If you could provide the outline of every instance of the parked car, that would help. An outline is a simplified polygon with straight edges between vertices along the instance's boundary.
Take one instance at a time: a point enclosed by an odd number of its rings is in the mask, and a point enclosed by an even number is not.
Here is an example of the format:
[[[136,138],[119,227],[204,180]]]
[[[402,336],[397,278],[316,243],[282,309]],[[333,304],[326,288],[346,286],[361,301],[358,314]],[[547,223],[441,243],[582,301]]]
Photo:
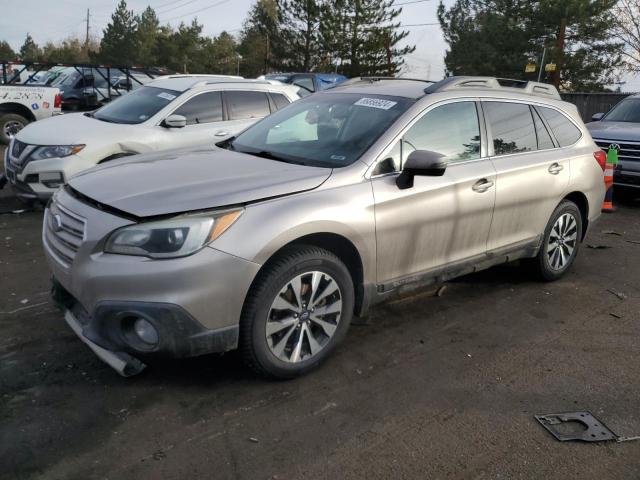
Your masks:
[[[612,148],[618,150],[619,162],[614,171],[614,185],[635,188],[640,188],[640,95],[636,94],[626,98],[613,107],[608,113],[598,113],[594,115],[591,122],[587,126],[596,144],[605,150]]]
[[[333,87],[347,80],[345,76],[333,73],[276,73],[265,75],[259,78],[278,81],[283,83],[295,85],[301,88],[300,95],[304,96]]]
[[[108,104],[94,112],[66,114],[45,122],[39,122],[20,132],[5,153],[5,172],[17,195],[24,200],[45,200],[73,175],[101,163],[125,156],[156,150],[191,147],[222,140],[238,133],[259,119],[299,98],[294,87],[232,77],[191,75],[176,75],[158,79]]]
[[[9,85],[0,85],[0,144],[9,144],[10,140],[29,123],[61,113],[61,95],[58,88],[33,86]]]
[[[124,72],[118,69],[97,68],[75,67],[68,67],[57,73],[57,78],[51,82],[51,85],[60,88],[62,95],[62,109],[69,111],[80,111],[93,110],[119,96],[154,80],[152,76],[141,73],[130,73],[128,80]],[[110,81],[111,88],[107,87]]]
[[[331,354],[345,335],[353,315],[364,315],[369,307],[409,285],[440,281],[516,259],[527,259],[545,281],[560,279],[569,269],[589,228],[598,217],[604,196],[603,153],[591,139],[575,107],[562,101],[553,86],[534,83],[500,82],[493,78],[453,77],[436,84],[404,80],[363,80],[304,98],[266,118],[211,151],[149,153],[77,175],[55,195],[45,214],[43,232],[45,253],[54,277],[54,300],[65,309],[66,322],[98,356],[126,376],[140,371],[149,358],[166,355],[182,357],[240,349],[245,360],[261,374],[285,379],[308,372]]]

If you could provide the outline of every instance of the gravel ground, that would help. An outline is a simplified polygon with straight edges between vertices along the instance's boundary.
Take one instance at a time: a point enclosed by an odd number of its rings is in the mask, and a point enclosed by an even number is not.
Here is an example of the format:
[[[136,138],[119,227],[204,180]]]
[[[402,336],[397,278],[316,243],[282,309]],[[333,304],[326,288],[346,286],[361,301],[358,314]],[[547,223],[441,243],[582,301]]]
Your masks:
[[[535,422],[533,414],[589,409],[619,435],[640,435],[640,340],[640,202],[627,198],[616,213],[602,217],[586,243],[583,247],[572,271],[562,280],[551,285],[534,282],[515,264],[450,281],[441,297],[426,291],[377,307],[364,325],[353,326],[340,350],[323,367],[306,377],[288,382],[270,382],[257,378],[243,368],[232,354],[154,364],[138,377],[123,379],[102,363],[74,336],[48,298],[48,273],[40,246],[41,211],[0,215],[0,479],[137,479],[141,478],[292,479],[576,478],[640,479],[640,443],[559,443]],[[17,206],[5,189],[0,192],[0,212]]]

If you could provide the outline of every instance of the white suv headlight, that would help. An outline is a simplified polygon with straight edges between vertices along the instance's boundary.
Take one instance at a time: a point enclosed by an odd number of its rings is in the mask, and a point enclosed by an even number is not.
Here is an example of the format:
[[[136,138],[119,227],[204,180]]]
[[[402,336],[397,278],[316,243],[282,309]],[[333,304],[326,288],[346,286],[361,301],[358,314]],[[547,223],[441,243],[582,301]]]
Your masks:
[[[40,160],[52,158],[60,158],[76,154],[82,150],[87,145],[73,145],[63,146],[57,145],[59,146],[41,146],[37,148],[33,151],[29,157],[29,160]]]
[[[175,258],[189,255],[194,253],[220,236],[242,215],[243,209],[238,209],[209,215],[187,216],[162,221],[142,223],[125,227],[113,232],[107,240],[104,251],[108,253],[142,256],[154,258]]]

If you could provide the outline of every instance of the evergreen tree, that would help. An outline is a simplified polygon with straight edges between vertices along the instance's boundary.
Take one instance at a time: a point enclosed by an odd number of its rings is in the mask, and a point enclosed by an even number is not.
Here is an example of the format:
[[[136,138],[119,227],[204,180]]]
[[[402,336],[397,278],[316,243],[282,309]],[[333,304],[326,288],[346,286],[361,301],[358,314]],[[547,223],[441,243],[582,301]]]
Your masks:
[[[137,18],[132,10],[128,10],[127,5],[125,0],[121,0],[111,17],[111,20],[103,32],[103,37],[101,43],[100,56],[103,62],[118,65],[130,65],[134,63],[137,55],[136,34]]]
[[[35,42],[31,35],[28,32],[23,44],[20,49],[19,55],[21,61],[38,61],[40,57],[41,52],[39,46]]]
[[[3,60],[10,61],[15,59],[16,55],[12,48],[11,47],[8,42],[3,40],[4,41],[0,41],[0,60]]]
[[[403,56],[414,51],[416,46],[398,46],[409,33],[408,31],[398,31],[400,24],[396,19],[402,13],[402,8],[393,8],[393,0],[328,0],[322,8],[321,37],[325,52],[337,66],[338,71],[352,77],[372,75],[396,75],[404,62]]]
[[[525,74],[524,67],[529,62],[539,63],[543,51],[546,47],[545,64],[552,63],[556,65],[556,71],[545,79],[566,89],[581,90],[600,90],[615,80],[617,67],[621,64],[620,45],[612,40],[612,28],[615,23],[612,13],[617,0],[457,0],[451,8],[447,9],[440,3],[438,14],[445,38],[450,48],[445,55],[445,62],[448,72],[457,75],[485,75],[526,79],[534,79],[537,75]]]
[[[282,22],[282,36],[287,46],[289,54],[281,60],[283,69],[294,71],[312,71],[320,62],[321,49],[319,28],[320,24],[321,4],[319,0],[278,0],[278,6]]]
[[[282,34],[282,23],[281,12],[275,0],[258,0],[249,13],[242,30],[239,51],[243,58],[241,69],[244,76],[256,76],[264,73],[268,73],[274,69],[279,69],[285,63],[284,58],[288,51],[285,40]]]
[[[154,10],[149,6],[141,14],[138,21],[135,35],[137,48],[136,63],[147,66],[157,65],[156,45],[159,33],[160,24],[157,16]]]
[[[207,70],[212,73],[230,75],[236,75],[238,72],[239,60],[239,55],[237,51],[237,44],[234,38],[224,31],[212,41],[210,49],[211,53],[211,67]]]

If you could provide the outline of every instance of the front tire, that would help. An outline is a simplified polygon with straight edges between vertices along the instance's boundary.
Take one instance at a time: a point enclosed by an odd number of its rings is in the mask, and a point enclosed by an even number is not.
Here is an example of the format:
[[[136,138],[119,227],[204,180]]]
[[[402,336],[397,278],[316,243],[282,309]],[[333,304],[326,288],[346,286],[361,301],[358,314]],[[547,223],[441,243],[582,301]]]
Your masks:
[[[247,297],[240,322],[240,349],[244,360],[250,367],[263,376],[280,379],[288,379],[302,375],[317,367],[332,353],[346,334],[353,314],[354,306],[354,291],[353,282],[348,270],[342,261],[332,253],[318,247],[306,246],[297,246],[287,250],[268,265],[254,282]]]
[[[568,200],[564,200],[554,211],[546,227],[541,248],[536,258],[532,262],[536,273],[543,281],[554,281],[564,276],[573,263],[577,255],[581,241],[582,233],[582,216],[576,204]]]

